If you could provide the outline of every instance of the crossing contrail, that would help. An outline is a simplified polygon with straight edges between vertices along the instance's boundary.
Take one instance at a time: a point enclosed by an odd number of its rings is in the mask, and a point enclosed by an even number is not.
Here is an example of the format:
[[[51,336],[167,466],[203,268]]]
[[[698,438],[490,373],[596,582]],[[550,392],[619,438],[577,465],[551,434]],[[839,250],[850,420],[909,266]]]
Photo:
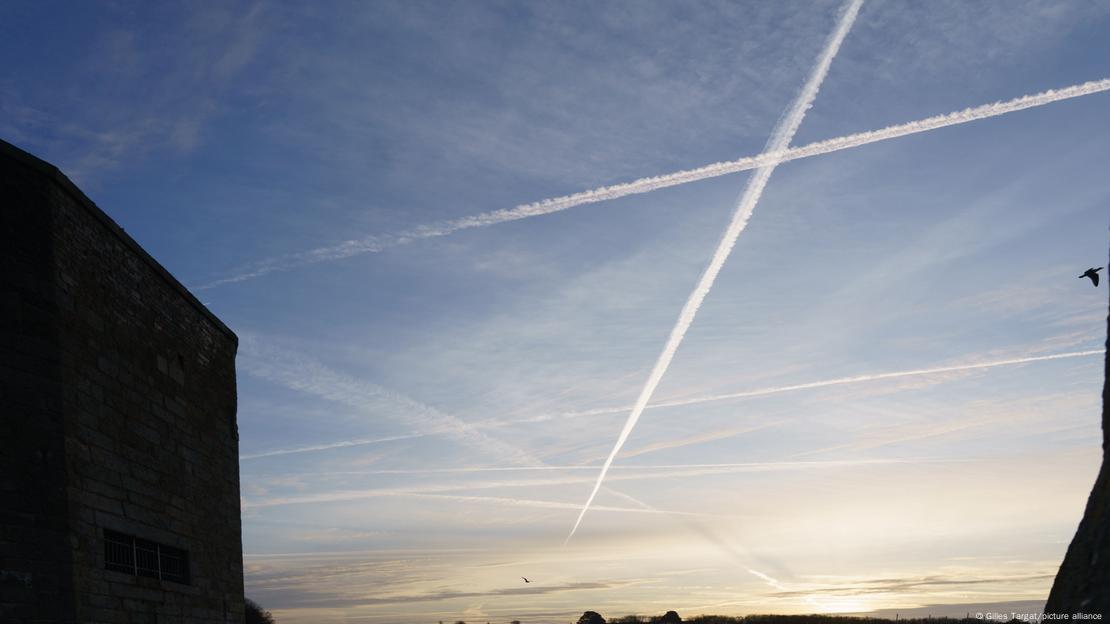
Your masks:
[[[256,278],[273,272],[380,251],[418,240],[448,235],[462,230],[493,225],[562,211],[581,205],[606,201],[803,158],[821,155],[887,140],[989,118],[1110,90],[1110,79],[1102,79],[961,110],[874,130],[824,140],[797,147],[767,150],[761,154],[599,188],[447,221],[424,225],[400,233],[372,236],[269,259],[244,268],[237,273],[193,288],[199,290]]]
[[[583,506],[566,541],[572,538],[601,487],[612,462],[623,446],[668,368],[687,331],[730,253],[739,235],[745,228],[777,163],[771,162],[755,170],[738,202],[732,218],[710,262],[687,301],[613,448],[602,467],[592,492]],[[777,152],[786,149],[812,104],[835,56],[858,15],[863,0],[849,0],[842,12],[837,27],[829,37],[807,81],[786,114],[780,119],[768,140],[765,152]]]

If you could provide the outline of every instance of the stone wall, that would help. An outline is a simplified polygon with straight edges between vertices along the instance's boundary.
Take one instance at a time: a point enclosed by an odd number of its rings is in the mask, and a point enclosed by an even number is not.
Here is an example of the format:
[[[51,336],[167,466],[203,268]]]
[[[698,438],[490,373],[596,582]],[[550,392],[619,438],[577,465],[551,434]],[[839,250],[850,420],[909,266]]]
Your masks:
[[[10,418],[5,404],[5,430],[14,429],[24,443],[5,451],[3,467],[25,467],[3,491],[26,497],[18,516],[1,520],[31,534],[49,556],[31,560],[21,547],[0,542],[3,569],[17,575],[22,586],[4,580],[0,604],[13,613],[34,615],[26,621],[151,623],[158,622],[243,622],[243,589],[234,362],[237,337],[55,169],[4,144],[1,153],[5,235],[20,240],[21,263],[3,276],[4,308],[20,318],[14,337],[3,341],[5,366],[11,358],[33,390],[12,394],[20,401]],[[105,569],[105,529],[188,551],[189,583],[178,583]],[[55,613],[47,605],[53,595],[61,596]]]
[[[73,599],[65,485],[64,418],[61,402],[60,325],[54,299],[53,250],[51,246],[52,211],[17,208],[43,205],[51,185],[43,176],[28,175],[5,160],[0,168],[0,307],[0,519],[0,622],[41,620],[66,621],[73,619]]]
[[[1102,421],[1103,435],[1103,462],[1089,498],[1084,515],[1070,544],[1055,580],[1044,613],[1073,615],[1080,612],[1101,614],[1103,621],[1110,617],[1110,463],[1107,458],[1110,454],[1110,317],[1108,317],[1107,332],[1107,355],[1104,377]]]

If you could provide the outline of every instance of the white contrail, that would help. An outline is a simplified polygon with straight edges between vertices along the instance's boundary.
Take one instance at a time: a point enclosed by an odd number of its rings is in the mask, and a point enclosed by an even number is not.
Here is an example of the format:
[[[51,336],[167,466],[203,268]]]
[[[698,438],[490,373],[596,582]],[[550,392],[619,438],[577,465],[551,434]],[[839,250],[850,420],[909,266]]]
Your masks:
[[[668,407],[690,406],[703,403],[764,396],[841,385],[846,385],[901,378],[977,370],[1039,362],[1100,355],[1105,355],[1105,350],[1099,349],[995,360],[975,363],[916,369],[836,378],[796,384],[767,387],[744,391],[648,403],[644,410]],[[291,448],[270,450],[241,455],[239,460],[246,460],[382,443],[449,433],[450,429],[443,428],[378,438],[362,438]],[[542,415],[518,420],[492,420],[475,422],[472,426],[481,429],[548,421],[556,419],[614,414],[629,411],[633,406],[627,405]],[[597,466],[563,467],[542,467],[542,469],[597,469]],[[541,467],[505,467],[496,470],[516,470],[541,469]],[[494,470],[489,468],[473,469],[456,469],[462,472],[473,470]]]
[[[746,556],[727,540],[716,533],[713,528],[690,517],[679,517],[684,524],[709,543],[717,547],[739,564],[742,569],[762,580],[773,588],[782,591],[789,591],[788,589],[772,577],[749,567],[748,560],[750,555]],[[624,494],[614,492],[619,497],[628,500],[639,507],[650,510],[656,509],[649,504],[638,500]]]
[[[322,494],[313,496],[282,498],[246,502],[242,505],[245,510],[279,506],[359,501],[377,498],[409,498],[438,500],[467,503],[488,503],[520,507],[529,507],[564,510],[577,509],[578,505],[574,503],[536,499],[526,499],[506,497],[458,495],[398,490],[365,490]],[[597,510],[626,513],[651,514],[737,520],[737,516],[722,515],[688,511],[607,506],[598,506]]]
[[[460,418],[380,386],[357,379],[331,369],[312,359],[266,344],[259,337],[244,333],[240,338],[237,367],[251,376],[357,409],[375,412],[404,422],[412,428],[423,432],[439,432],[449,435],[474,448],[479,449],[491,456],[522,465],[535,465],[541,462],[534,456],[506,443],[488,436]],[[287,454],[287,452],[270,452],[269,456]],[[351,445],[339,443],[334,447]]]
[[[432,432],[418,432],[407,434],[374,438],[359,438],[306,446],[270,450],[247,454],[241,454],[239,458],[241,460],[264,458],[285,455],[367,445],[425,437],[434,433]],[[443,433],[449,432],[445,429]]]
[[[1013,112],[1110,90],[1110,79],[1104,79],[1019,97],[1006,101],[987,104],[874,130],[829,139],[798,147],[766,151],[761,154],[599,188],[447,221],[425,225],[394,235],[372,236],[262,261],[233,275],[191,288],[199,290],[247,280],[277,271],[379,251],[418,240],[447,235],[461,230],[492,225],[557,212],[585,204],[607,201],[630,195],[643,193],[807,157],[816,156],[886,140],[1003,115]]]
[[[609,468],[630,434],[670,364],[687,331],[730,253],[739,235],[745,228],[777,163],[772,162],[755,170],[739,200],[731,221],[700,280],[688,299],[612,450],[603,465],[591,494],[582,508],[567,538],[568,543],[573,536],[601,486]],[[786,149],[813,102],[835,56],[858,14],[863,0],[850,0],[843,10],[838,25],[830,36],[809,78],[786,114],[779,120],[768,141],[765,151],[774,152]]]
[[[762,396],[793,391],[867,382],[907,377],[968,371],[1036,362],[1105,354],[1105,349],[1098,349],[1039,356],[1035,356],[951,366],[846,377],[806,383],[773,387],[741,392],[713,395],[655,403],[650,408],[681,406],[716,401]]]
[[[784,586],[776,579],[759,571],[747,567],[746,571],[760,579],[772,587],[781,591],[787,591],[787,588]]]
[[[905,458],[899,459],[823,460],[705,463],[687,464],[620,465],[611,467],[612,471],[632,473],[656,471],[646,478],[681,476],[699,476],[703,474],[711,474],[733,472],[758,472],[867,466],[878,465],[931,463],[949,463],[957,461],[970,461],[969,459],[929,458]],[[406,469],[380,469],[314,472],[296,471],[297,476],[381,475],[470,474],[490,473],[598,471],[601,465],[557,465],[543,464],[534,466],[515,466],[511,467],[493,466],[450,468]]]

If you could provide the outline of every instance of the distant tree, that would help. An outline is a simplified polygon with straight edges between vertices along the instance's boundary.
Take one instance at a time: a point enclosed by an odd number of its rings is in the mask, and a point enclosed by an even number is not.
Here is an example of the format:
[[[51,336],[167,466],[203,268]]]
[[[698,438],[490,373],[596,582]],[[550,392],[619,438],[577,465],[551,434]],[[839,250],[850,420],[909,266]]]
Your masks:
[[[514,620],[509,623],[511,624],[520,624],[522,623],[518,620]]]
[[[271,613],[265,610],[257,603],[250,599],[246,599],[245,604],[245,624],[275,624],[275,621]]]
[[[743,622],[743,618],[714,615],[703,615],[701,616],[696,616],[690,620],[687,621],[687,624],[739,624]]]
[[[606,624],[606,620],[598,613],[593,611],[585,611],[576,624]]]
[[[681,624],[682,620],[676,611],[670,610],[665,613],[658,621],[661,624]]]

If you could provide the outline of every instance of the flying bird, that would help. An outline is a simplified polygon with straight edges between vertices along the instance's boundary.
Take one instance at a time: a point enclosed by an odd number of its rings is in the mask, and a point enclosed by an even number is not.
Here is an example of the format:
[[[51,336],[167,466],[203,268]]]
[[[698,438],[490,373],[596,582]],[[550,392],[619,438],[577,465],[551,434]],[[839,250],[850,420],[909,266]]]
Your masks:
[[[525,583],[529,583],[532,582],[528,579],[524,577],[520,577],[524,580]]]
[[[1099,283],[1099,277],[1098,273],[1103,267],[1097,268],[1090,268],[1077,278],[1081,279],[1085,277],[1090,278],[1094,286],[1097,287]]]

